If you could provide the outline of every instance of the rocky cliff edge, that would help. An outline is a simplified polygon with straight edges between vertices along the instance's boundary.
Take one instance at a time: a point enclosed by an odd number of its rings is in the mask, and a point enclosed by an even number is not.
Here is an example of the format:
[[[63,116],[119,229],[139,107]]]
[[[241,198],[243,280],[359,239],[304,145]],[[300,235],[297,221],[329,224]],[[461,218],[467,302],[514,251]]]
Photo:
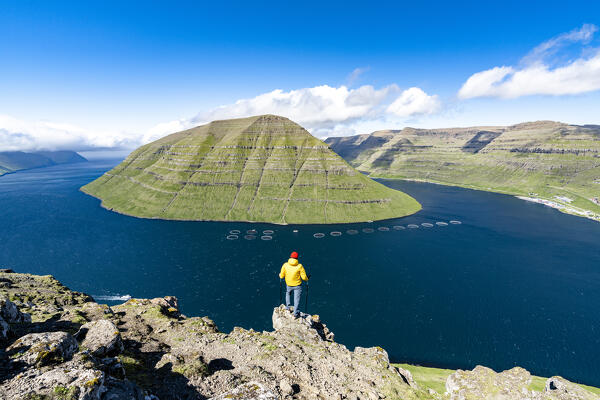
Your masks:
[[[283,307],[273,309],[273,332],[259,332],[237,328],[228,334],[219,332],[213,321],[205,317],[186,317],[180,313],[176,298],[134,299],[113,307],[95,303],[90,296],[70,290],[50,276],[37,276],[0,270],[0,399],[44,400],[133,399],[139,400],[174,399],[480,399],[599,399],[594,394],[559,377],[549,378],[543,392],[530,390],[531,378],[528,372],[520,368],[498,373],[482,366],[470,371],[457,371],[448,378],[444,395],[418,386],[409,372],[390,364],[387,353],[381,348],[356,348],[352,351],[334,341],[334,335],[317,315],[303,315],[297,320]]]

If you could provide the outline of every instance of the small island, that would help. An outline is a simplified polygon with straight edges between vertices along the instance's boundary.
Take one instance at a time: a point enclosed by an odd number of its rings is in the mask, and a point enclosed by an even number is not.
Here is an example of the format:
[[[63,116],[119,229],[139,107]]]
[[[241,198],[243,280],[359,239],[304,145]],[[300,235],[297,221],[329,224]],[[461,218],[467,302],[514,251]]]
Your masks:
[[[358,172],[326,145],[299,125],[286,118],[273,115],[264,115],[247,118],[215,121],[205,125],[173,134],[139,148],[129,155],[121,164],[80,190],[102,200],[102,207],[124,214],[139,217],[178,220],[246,221],[285,224],[326,224],[388,219],[413,214],[421,209],[420,204],[407,194],[388,188]]]

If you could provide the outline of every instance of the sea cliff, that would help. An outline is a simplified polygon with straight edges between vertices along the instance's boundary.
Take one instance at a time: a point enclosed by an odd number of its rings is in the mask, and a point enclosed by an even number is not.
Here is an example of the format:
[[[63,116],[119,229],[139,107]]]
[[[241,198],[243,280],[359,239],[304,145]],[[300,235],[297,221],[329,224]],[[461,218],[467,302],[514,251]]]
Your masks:
[[[471,371],[450,371],[443,376],[445,383],[441,390],[439,379],[433,385],[421,369],[414,378],[409,369],[391,364],[384,349],[378,347],[349,349],[334,340],[334,335],[317,315],[304,315],[296,320],[282,307],[274,308],[272,316],[273,330],[262,332],[237,328],[228,333],[220,332],[213,321],[206,317],[186,317],[179,311],[177,298],[133,299],[113,307],[97,303],[88,295],[70,290],[52,277],[17,273],[0,269],[0,399],[144,399],[442,399],[599,399],[593,388],[585,388],[559,377],[549,378],[540,386],[540,379],[517,367],[501,373],[479,366]]]

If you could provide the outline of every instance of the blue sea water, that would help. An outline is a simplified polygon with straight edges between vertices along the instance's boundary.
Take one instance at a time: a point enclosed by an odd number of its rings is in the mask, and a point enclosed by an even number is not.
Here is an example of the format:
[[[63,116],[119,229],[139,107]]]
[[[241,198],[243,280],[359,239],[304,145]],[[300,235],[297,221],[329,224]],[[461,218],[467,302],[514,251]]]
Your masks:
[[[279,303],[279,269],[292,250],[300,252],[300,259],[312,277],[309,289],[308,312],[318,313],[336,335],[336,340],[349,346],[383,346],[393,360],[452,368],[471,368],[480,363],[500,371],[519,365],[540,376],[560,375],[579,382],[600,386],[600,224],[509,196],[422,183],[388,181],[383,183],[411,194],[423,204],[423,210],[411,217],[372,223],[326,226],[286,226],[240,223],[184,222],[139,219],[120,215],[100,208],[99,201],[77,190],[119,162],[114,160],[58,166],[21,172],[0,177],[0,266],[21,272],[51,274],[74,290],[83,291],[111,304],[118,298],[174,295],[179,298],[182,311],[189,316],[206,315],[213,318],[223,332],[238,326],[260,330],[271,330],[271,309]],[[244,240],[244,234],[250,229],[274,231],[272,240]],[[231,230],[240,230],[237,241],[225,238]],[[437,225],[454,219],[462,224]],[[324,238],[316,239],[314,233],[325,233]],[[342,236],[331,236],[331,231],[340,231]],[[405,228],[412,223],[419,228]]]

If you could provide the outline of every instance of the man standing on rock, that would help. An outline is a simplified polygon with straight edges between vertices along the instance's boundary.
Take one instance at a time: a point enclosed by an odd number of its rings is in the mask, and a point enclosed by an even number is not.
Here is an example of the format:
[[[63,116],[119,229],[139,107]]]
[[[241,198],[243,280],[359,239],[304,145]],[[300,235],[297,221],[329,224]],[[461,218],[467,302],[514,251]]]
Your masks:
[[[294,304],[293,311],[295,319],[299,317],[299,307],[302,291],[302,281],[308,281],[309,277],[308,277],[304,268],[298,261],[299,254],[295,251],[291,253],[288,262],[284,263],[279,274],[280,279],[285,279],[287,288],[286,293],[286,306],[291,312],[290,303],[290,295],[292,291],[294,294]]]

